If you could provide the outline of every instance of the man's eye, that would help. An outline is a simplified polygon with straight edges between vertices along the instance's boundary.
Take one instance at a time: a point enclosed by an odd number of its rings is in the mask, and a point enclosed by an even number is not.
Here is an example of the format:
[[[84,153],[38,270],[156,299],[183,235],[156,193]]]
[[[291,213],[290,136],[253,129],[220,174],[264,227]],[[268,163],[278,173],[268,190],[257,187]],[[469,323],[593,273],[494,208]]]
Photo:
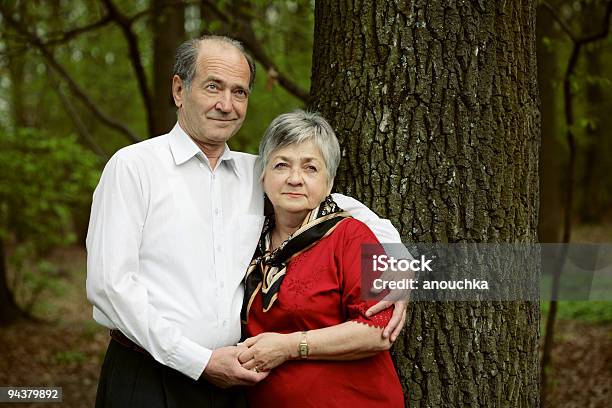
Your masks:
[[[217,85],[213,83],[208,83],[210,84],[207,84],[205,88],[209,90],[216,90],[218,89]]]
[[[235,91],[235,94],[238,95],[238,96],[243,98],[248,96],[247,92],[244,90],[240,89]]]

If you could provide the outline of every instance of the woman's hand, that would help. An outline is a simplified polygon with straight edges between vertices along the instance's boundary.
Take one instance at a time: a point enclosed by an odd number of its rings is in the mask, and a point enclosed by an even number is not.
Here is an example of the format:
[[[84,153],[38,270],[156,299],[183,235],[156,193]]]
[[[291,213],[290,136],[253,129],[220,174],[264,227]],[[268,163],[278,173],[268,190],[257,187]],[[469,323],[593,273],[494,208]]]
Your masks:
[[[365,315],[369,317],[391,306],[394,306],[392,317],[382,333],[382,338],[385,339],[389,338],[391,342],[395,341],[404,327],[406,319],[407,301],[403,300],[398,300],[394,302],[382,300],[368,309]]]
[[[285,334],[266,332],[253,337],[249,338],[238,345],[249,347],[237,357],[244,368],[260,372],[268,371],[280,365],[292,357],[292,345],[297,350],[298,341],[293,334]]]

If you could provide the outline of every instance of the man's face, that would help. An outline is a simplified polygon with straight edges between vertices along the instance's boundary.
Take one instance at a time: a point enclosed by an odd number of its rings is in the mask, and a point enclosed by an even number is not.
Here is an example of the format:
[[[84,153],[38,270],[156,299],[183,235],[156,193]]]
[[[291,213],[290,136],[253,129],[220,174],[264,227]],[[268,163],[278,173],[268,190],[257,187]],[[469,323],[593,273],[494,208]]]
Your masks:
[[[234,135],[240,128],[245,118],[248,103],[250,72],[247,60],[237,49],[230,45],[211,41],[201,43],[196,65],[196,73],[188,90],[177,75],[173,78],[173,96],[178,109],[178,122],[188,135],[202,142],[216,145],[224,143]]]

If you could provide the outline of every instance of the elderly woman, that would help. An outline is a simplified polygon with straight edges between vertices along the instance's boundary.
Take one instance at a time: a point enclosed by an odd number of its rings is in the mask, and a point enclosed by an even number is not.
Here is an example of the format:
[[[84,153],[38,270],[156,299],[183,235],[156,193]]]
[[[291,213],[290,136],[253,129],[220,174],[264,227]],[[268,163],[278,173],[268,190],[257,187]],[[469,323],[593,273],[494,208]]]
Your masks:
[[[249,337],[243,344],[248,347],[239,357],[244,367],[257,371],[270,371],[269,376],[248,391],[250,406],[255,407],[404,407],[404,401],[401,387],[388,351],[392,343],[380,335],[392,314],[391,308],[367,318],[365,312],[372,303],[362,300],[360,272],[362,244],[374,244],[378,242],[367,226],[349,215],[336,205],[330,195],[340,156],[338,141],[329,124],[318,114],[298,111],[278,116],[271,124],[260,145],[259,158],[264,190],[274,209],[274,214],[266,219],[259,244],[245,277],[245,296],[242,313],[244,334]]]

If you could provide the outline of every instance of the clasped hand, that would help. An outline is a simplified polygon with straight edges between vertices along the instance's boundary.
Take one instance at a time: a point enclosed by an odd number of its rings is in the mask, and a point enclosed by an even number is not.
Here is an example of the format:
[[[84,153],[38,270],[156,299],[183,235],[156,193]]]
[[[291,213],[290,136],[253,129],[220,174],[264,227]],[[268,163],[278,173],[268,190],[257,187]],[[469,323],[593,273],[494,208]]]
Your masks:
[[[238,356],[247,349],[244,347],[229,346],[214,350],[210,359],[202,375],[202,378],[218,387],[225,388],[238,385],[253,385],[267,377],[268,373],[261,373],[246,369],[241,365]]]
[[[280,365],[291,358],[291,334],[285,334],[266,332],[253,337],[249,338],[239,345],[248,347],[237,357],[244,368],[258,372],[267,372]]]

